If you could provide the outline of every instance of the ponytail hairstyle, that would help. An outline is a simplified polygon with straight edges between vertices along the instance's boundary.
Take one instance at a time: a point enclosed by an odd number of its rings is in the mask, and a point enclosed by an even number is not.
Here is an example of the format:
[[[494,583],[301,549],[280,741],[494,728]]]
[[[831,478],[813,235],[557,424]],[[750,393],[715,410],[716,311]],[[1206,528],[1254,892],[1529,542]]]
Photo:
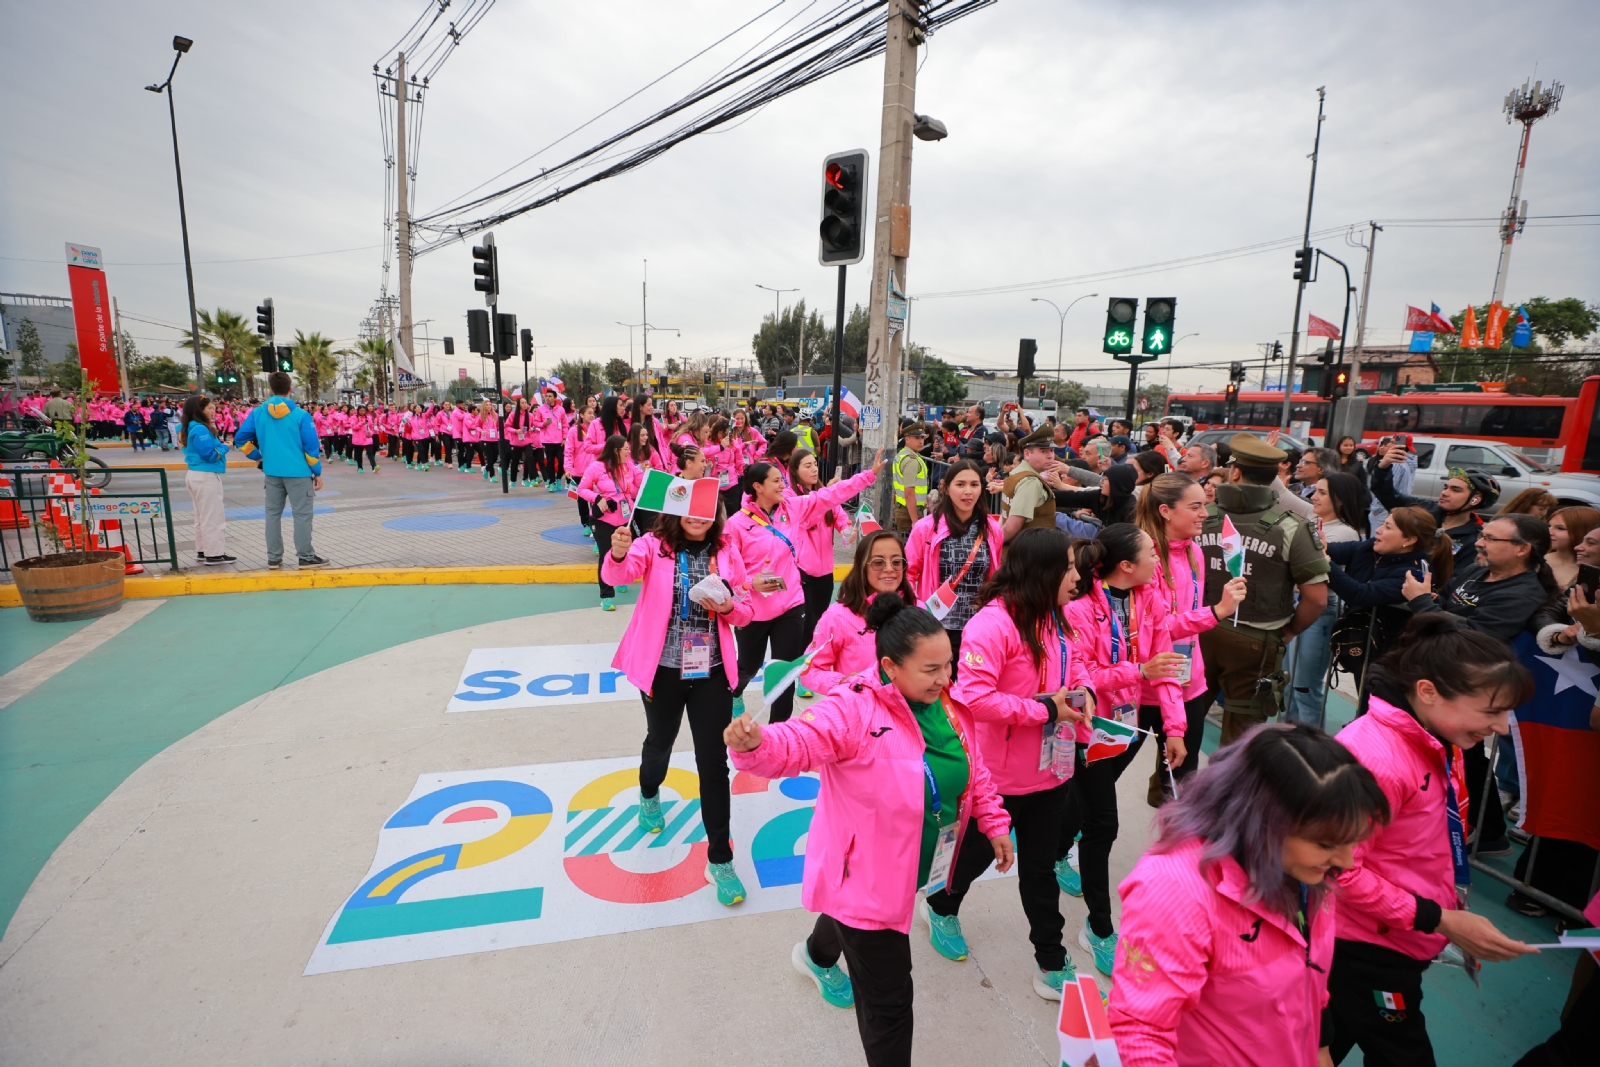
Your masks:
[[[976,599],[977,607],[981,608],[997,598],[1001,601],[1028,647],[1034,667],[1039,667],[1045,653],[1040,634],[1047,621],[1062,635],[1070,636],[1072,631],[1057,600],[1061,583],[1073,566],[1073,539],[1063,531],[1049,526],[1021,530],[1002,553],[999,570],[981,587]]]
[[[626,433],[625,428],[619,411],[621,400],[620,396],[612,395],[604,398],[601,402],[598,415],[603,431],[607,438]]]
[[[1156,558],[1163,572],[1170,572],[1169,553],[1169,541],[1166,531],[1166,520],[1160,513],[1160,506],[1175,508],[1191,486],[1198,484],[1191,476],[1181,472],[1169,472],[1158,475],[1145,485],[1136,505],[1135,524],[1154,540]],[[1167,574],[1169,586],[1173,581],[1172,576]]]
[[[892,541],[892,546],[885,544],[881,546],[904,556],[904,546],[896,531],[880,529],[863,535],[857,544],[851,571],[840,584],[836,602],[859,616],[865,617],[869,603],[874,596],[868,583],[869,562],[881,542]],[[906,568],[902,564],[900,584],[896,593],[909,606],[916,606],[916,596],[909,582]]]
[[[1142,529],[1130,523],[1116,523],[1101,529],[1093,540],[1080,542],[1077,560],[1079,581],[1075,596],[1081,597],[1091,593],[1095,579],[1102,579],[1123,562],[1133,563],[1140,557]]]
[[[696,460],[705,460],[702,451],[698,445],[688,445],[683,447],[673,446],[673,450],[678,459],[680,473],[686,468],[688,464]],[[700,477],[706,477],[703,473]]]
[[[1549,531],[1546,520],[1527,513],[1508,514],[1500,513],[1487,521],[1502,521],[1510,523],[1516,527],[1518,541],[1530,547],[1527,563],[1528,570],[1534,572],[1548,596],[1559,592],[1559,587],[1545,559],[1551,547]]]
[[[916,644],[921,638],[944,635],[942,624],[923,608],[908,605],[899,597],[879,596],[867,607],[866,620],[867,628],[875,633],[875,653],[880,661],[886,657],[896,664],[903,663],[913,652]]]
[[[986,529],[989,516],[988,503],[988,494],[983,473],[979,466],[971,460],[961,459],[950,464],[942,479],[936,515],[943,519],[950,536],[958,538],[966,537],[969,524],[977,523],[980,529]],[[958,516],[948,490],[956,475],[971,470],[977,477],[980,484],[980,492],[968,521],[964,524]]]
[[[1416,539],[1416,548],[1429,553],[1434,589],[1442,589],[1452,576],[1454,563],[1454,543],[1430,512],[1420,507],[1407,506],[1394,509],[1389,512],[1390,518],[1398,530],[1406,537]]]
[[[766,481],[772,471],[778,465],[768,462],[757,462],[747,467],[740,481],[741,497],[752,497],[756,486]]]
[[[1487,691],[1496,710],[1516,707],[1533,698],[1536,689],[1530,673],[1507,642],[1471,628],[1460,618],[1439,611],[1414,616],[1404,630],[1395,649],[1376,662],[1374,683],[1386,683],[1400,690],[1408,701],[1419,681],[1429,680],[1445,700]]]
[[[627,448],[627,439],[619,433],[609,435],[602,447],[599,457],[600,461],[620,490],[621,486],[624,455]]]
[[[1351,843],[1364,839],[1375,826],[1389,823],[1392,809],[1371,771],[1359,763],[1344,745],[1317,728],[1301,723],[1266,723],[1250,729],[1238,742],[1217,751],[1205,768],[1191,777],[1179,799],[1162,807],[1156,815],[1157,839],[1150,849],[1157,853],[1169,852],[1196,837],[1202,842],[1201,871],[1228,856],[1237,861],[1249,880],[1246,903],[1258,900],[1290,919],[1300,910],[1299,884],[1283,868],[1283,844],[1290,835],[1326,842]],[[1332,890],[1330,880],[1309,887],[1309,899],[1318,903]]]

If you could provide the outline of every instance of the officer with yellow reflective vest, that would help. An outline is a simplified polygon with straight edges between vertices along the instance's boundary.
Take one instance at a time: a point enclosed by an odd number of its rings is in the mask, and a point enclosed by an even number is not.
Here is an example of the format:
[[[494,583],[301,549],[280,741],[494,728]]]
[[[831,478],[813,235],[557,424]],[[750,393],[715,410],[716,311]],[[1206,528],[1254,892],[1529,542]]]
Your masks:
[[[929,435],[926,423],[916,422],[906,427],[903,436],[903,445],[896,457],[893,469],[893,484],[894,502],[893,519],[894,527],[903,537],[909,534],[911,527],[924,514],[929,486],[929,465],[920,453]]]
[[[1242,553],[1242,574],[1248,580],[1248,594],[1236,612],[1200,636],[1208,683],[1213,690],[1220,690],[1224,709],[1220,743],[1226,745],[1279,710],[1286,682],[1283,670],[1285,644],[1318,619],[1327,604],[1329,567],[1313,526],[1280,505],[1272,483],[1285,452],[1248,433],[1238,433],[1229,442],[1233,454],[1227,483],[1216,488],[1216,504],[1209,507],[1200,540],[1206,560],[1206,603],[1215,603],[1231,575],[1227,562],[1230,546]],[[1228,538],[1226,524],[1231,524],[1234,535]]]

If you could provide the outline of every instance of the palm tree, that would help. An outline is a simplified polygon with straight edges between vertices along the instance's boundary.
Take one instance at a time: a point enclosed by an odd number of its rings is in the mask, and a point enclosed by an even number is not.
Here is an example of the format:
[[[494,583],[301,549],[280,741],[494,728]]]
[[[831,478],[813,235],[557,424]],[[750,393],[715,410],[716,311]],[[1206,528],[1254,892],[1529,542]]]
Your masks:
[[[338,362],[332,350],[333,341],[316,332],[307,335],[297,329],[294,344],[294,360],[305,387],[307,401],[314,401],[319,399],[325,385],[335,380],[338,369]]]
[[[360,383],[363,379],[370,384],[372,394],[377,401],[385,403],[388,401],[388,385],[390,381],[389,367],[391,360],[389,345],[383,338],[367,338],[360,341],[356,353],[360,357],[362,369],[356,374],[356,382]]]
[[[198,312],[202,353],[211,357],[215,368],[230,377],[236,376],[245,382],[251,398],[255,398],[255,381],[252,358],[261,341],[243,315],[219,308],[213,313],[203,309]],[[178,347],[192,349],[193,337],[189,331],[183,331],[184,338]]]

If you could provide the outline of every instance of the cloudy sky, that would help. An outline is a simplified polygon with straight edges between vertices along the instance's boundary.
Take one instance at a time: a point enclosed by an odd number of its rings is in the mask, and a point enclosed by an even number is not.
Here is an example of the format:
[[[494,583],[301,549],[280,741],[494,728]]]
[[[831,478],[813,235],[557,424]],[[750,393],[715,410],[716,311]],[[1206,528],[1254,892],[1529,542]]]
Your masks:
[[[1004,0],[936,34],[923,54],[917,108],[946,122],[950,138],[915,149],[913,211],[911,336],[954,363],[1014,366],[1017,337],[1039,337],[1041,364],[1055,365],[1057,317],[1033,295],[1062,303],[1094,291],[1066,319],[1065,365],[1080,381],[1111,385],[1124,379],[1098,350],[1105,296],[1177,296],[1181,348],[1173,386],[1216,386],[1223,371],[1182,369],[1182,364],[1249,358],[1291,329],[1294,290],[1286,248],[1131,276],[963,298],[939,293],[1099,274],[1289,238],[1302,229],[1318,85],[1329,91],[1313,230],[1336,230],[1318,243],[1360,272],[1363,254],[1336,231],[1365,221],[1497,217],[1508,195],[1518,133],[1500,113],[1506,91],[1533,76],[1567,83],[1560,112],[1535,127],[1525,194],[1534,216],[1600,213],[1600,92],[1583,81],[1600,28],[1600,8],[1588,0],[1560,0],[1526,12],[1484,3]],[[300,328],[350,340],[379,292],[383,158],[371,66],[425,6],[422,0],[243,3],[58,0],[6,6],[0,17],[7,130],[0,158],[0,290],[65,295],[64,241],[103,247],[111,285],[144,352],[167,352],[187,313],[165,101],[142,88],[165,77],[174,32],[197,42],[178,70],[176,96],[199,304],[246,312],[273,295],[281,334]],[[496,228],[507,292],[502,305],[533,329],[542,363],[565,357],[626,358],[648,259],[651,323],[681,330],[652,340],[656,357],[749,359],[749,339],[774,299],[756,285],[799,289],[812,305],[831,308],[835,276],[815,262],[820,159],[835,150],[878,147],[882,60],[872,60],[768,106],[734,128],[687,142],[653,163]],[[415,208],[422,213],[451,201],[644,86],[778,0],[618,0],[602,5],[501,0],[433,80],[426,104]],[[1390,225],[1377,241],[1368,343],[1398,343],[1405,305],[1437,302],[1447,311],[1489,299],[1498,242],[1492,225]],[[1600,218],[1529,227],[1512,260],[1509,296],[1600,297]],[[431,335],[464,337],[464,310],[477,304],[466,246],[452,245],[418,260],[414,311]],[[561,145],[584,148],[628,118],[665,105],[733,54],[724,47]],[[1343,310],[1342,279],[1330,264],[1307,296],[1308,310],[1337,322]],[[867,300],[866,272],[850,273],[850,301]],[[455,375],[435,343],[434,376]]]

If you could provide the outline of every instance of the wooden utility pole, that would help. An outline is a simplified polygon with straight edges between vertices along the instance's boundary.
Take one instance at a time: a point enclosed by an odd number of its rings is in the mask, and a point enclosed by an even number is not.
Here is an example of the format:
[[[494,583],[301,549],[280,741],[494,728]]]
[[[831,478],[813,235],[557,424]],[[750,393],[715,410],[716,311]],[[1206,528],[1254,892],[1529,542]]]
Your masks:
[[[869,325],[864,404],[882,413],[877,428],[862,427],[863,462],[868,464],[878,448],[892,450],[897,440],[905,316],[910,224],[910,190],[917,49],[922,37],[913,0],[888,0],[884,83],[869,314]],[[874,503],[883,517],[892,515],[892,469],[887,466],[880,475]],[[891,297],[897,317],[890,319]]]
[[[122,342],[122,331],[120,323],[120,311],[116,296],[113,297],[114,349],[118,364],[121,391],[124,396],[131,396],[127,368],[127,361]],[[196,392],[203,391],[203,381],[196,383]]]
[[[1361,362],[1364,346],[1373,258],[1375,251],[1376,233],[1384,229],[1372,220],[1369,224],[1370,229],[1358,319],[1356,344],[1351,362],[1349,397],[1358,395],[1360,378]]]
[[[411,362],[414,349],[414,332],[412,312],[412,256],[409,211],[409,183],[407,145],[407,116],[409,92],[406,82],[406,55],[401,51],[397,60],[395,98],[396,104],[397,212],[397,258],[399,270],[399,340],[407,361]]]

